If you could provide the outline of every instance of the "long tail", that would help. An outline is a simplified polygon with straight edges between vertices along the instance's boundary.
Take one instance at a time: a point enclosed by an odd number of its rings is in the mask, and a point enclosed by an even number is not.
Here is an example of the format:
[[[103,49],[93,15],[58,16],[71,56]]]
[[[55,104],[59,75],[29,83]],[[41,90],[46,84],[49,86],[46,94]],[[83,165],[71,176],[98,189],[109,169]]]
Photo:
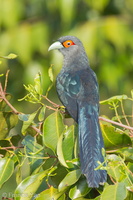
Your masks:
[[[104,162],[104,158],[102,154],[102,148],[104,148],[103,140],[100,128],[98,117],[98,107],[93,105],[84,105],[84,107],[79,106],[78,115],[79,136],[80,159],[82,173],[86,176],[88,185],[90,187],[95,188],[99,187],[99,184],[106,182],[107,176],[107,174],[105,170],[100,170],[102,169],[94,170],[100,165],[96,162],[100,161],[102,163]]]

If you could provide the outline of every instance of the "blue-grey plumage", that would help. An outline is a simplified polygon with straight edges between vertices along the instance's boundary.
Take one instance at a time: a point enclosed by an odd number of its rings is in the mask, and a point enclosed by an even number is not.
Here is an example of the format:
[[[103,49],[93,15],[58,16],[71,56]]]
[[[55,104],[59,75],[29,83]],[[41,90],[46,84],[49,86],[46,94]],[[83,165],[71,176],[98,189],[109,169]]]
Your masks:
[[[82,106],[82,108],[79,106],[80,111],[79,112],[78,120],[79,128],[79,141],[80,153],[80,157],[82,173],[86,176],[89,187],[99,187],[99,183],[104,183],[106,180],[106,170],[96,169],[99,165],[98,162],[99,160],[101,164],[104,162],[104,158],[102,154],[102,148],[104,148],[104,146],[102,136],[99,125],[98,118],[98,108],[96,105],[94,106],[86,104],[87,105]]]
[[[87,57],[82,44],[79,39],[73,36],[66,36],[59,38],[58,42],[57,42],[50,46],[50,50],[56,48],[60,50],[64,57],[64,62],[63,67],[61,71],[57,76],[56,85],[58,95],[61,101],[66,108],[69,113],[78,124],[78,136],[79,140],[80,160],[82,173],[86,176],[87,182],[89,187],[99,187],[99,184],[106,182],[107,176],[106,171],[101,169],[95,170],[98,166],[98,160],[102,163],[104,162],[104,158],[102,154],[102,148],[104,148],[104,145],[98,118],[99,114],[99,95],[97,79],[95,74],[89,66],[88,58]]]

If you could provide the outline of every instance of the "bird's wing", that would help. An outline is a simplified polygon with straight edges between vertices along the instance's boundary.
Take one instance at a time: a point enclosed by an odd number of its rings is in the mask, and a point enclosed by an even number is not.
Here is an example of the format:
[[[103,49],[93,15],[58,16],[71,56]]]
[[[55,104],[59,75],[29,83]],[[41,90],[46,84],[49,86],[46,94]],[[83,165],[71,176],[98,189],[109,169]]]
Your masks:
[[[86,102],[89,104],[93,104],[98,103],[99,99],[98,94],[98,87],[95,74],[94,73],[91,69],[87,70],[84,70],[76,71],[76,73],[72,71],[67,72],[59,74],[57,78],[57,84],[56,82],[57,92],[58,94],[60,99],[63,104],[67,109],[69,113],[74,119],[76,122],[77,120],[78,110],[77,106],[79,101]]]
[[[60,76],[60,74],[58,75],[56,83],[57,92],[60,100],[62,103],[66,108],[69,113],[74,119],[76,122],[77,120],[77,101],[78,95],[80,91],[80,85],[81,85],[80,81],[80,77],[78,75],[74,75],[69,73],[65,73]]]

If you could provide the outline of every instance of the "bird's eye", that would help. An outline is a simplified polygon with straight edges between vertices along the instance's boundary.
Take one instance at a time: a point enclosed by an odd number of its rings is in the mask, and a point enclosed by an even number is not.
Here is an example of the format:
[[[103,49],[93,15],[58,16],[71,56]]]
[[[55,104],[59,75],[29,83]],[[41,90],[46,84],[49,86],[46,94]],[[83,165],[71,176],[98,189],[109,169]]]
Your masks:
[[[73,45],[75,45],[75,44],[72,40],[68,40],[64,42],[63,41],[63,46],[67,48]]]

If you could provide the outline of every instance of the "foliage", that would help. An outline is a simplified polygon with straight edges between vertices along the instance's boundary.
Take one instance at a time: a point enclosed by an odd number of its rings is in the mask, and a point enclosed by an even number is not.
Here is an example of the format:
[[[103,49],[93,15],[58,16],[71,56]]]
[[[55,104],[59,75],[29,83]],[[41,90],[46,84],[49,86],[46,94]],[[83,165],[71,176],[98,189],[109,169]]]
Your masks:
[[[133,54],[132,31],[133,23],[132,19],[133,9],[133,4],[132,0],[100,0],[96,1],[90,0],[73,0],[69,1],[63,0],[39,0],[28,0],[24,1],[12,0],[0,0],[0,26],[1,30],[0,41],[0,52],[5,55],[10,53],[9,51],[14,52],[20,57],[15,61],[9,61],[4,60],[0,68],[0,73],[5,73],[8,68],[12,69],[9,81],[8,91],[13,94],[17,102],[17,98],[21,98],[24,96],[25,92],[22,86],[24,81],[25,84],[32,83],[34,75],[40,70],[44,78],[43,86],[45,93],[49,85],[50,81],[48,74],[48,67],[52,62],[54,65],[54,77],[55,77],[61,66],[60,56],[56,53],[49,55],[47,50],[52,41],[63,35],[74,35],[80,38],[84,45],[90,61],[90,64],[97,74],[100,86],[100,95],[101,99],[105,99],[111,96],[125,93],[129,95],[132,88],[133,64]],[[26,113],[26,103],[22,101],[22,108]],[[52,95],[52,99],[55,103],[55,95]],[[29,112],[33,110],[32,106],[29,106]],[[10,66],[6,63],[10,62]]]
[[[98,0],[100,1],[86,0],[79,1],[73,0],[69,1],[65,0],[28,0],[24,1],[12,0],[0,0],[0,52],[4,55],[9,56],[0,56],[0,97],[0,182],[0,197],[15,199],[52,199],[67,200],[72,199],[83,200],[87,199],[104,200],[117,200],[121,199],[129,200],[133,199],[133,150],[132,145],[133,127],[132,129],[133,119],[132,103],[133,97],[132,83],[133,71],[133,53],[132,32],[133,22],[132,18],[133,10],[133,0]],[[107,183],[96,190],[88,187],[84,176],[80,174],[80,164],[78,156],[77,127],[73,125],[69,126],[64,123],[64,119],[67,115],[63,107],[53,102],[58,102],[55,91],[52,87],[56,76],[62,64],[60,55],[53,52],[52,56],[48,54],[48,47],[52,41],[63,35],[74,35],[78,37],[82,40],[89,58],[91,67],[94,69],[98,77],[100,87],[100,98],[105,100],[101,101],[101,114],[107,115],[99,117],[106,149],[108,168],[108,179]],[[8,78],[8,72],[5,72],[10,69],[10,75]],[[14,61],[16,54],[19,55]],[[15,54],[10,54],[10,52],[15,52]]]
[[[34,85],[24,86],[27,92],[26,96],[19,101],[25,100],[34,105],[38,105],[37,110],[30,114],[19,113],[10,103],[11,95],[7,94],[6,90],[8,79],[7,73],[4,89],[1,84],[0,90],[1,100],[0,105],[1,111],[0,120],[1,138],[0,142],[1,146],[0,170],[1,174],[0,183],[1,192],[3,188],[7,188],[8,182],[10,183],[12,177],[15,176],[16,184],[12,191],[8,192],[8,188],[3,190],[5,191],[1,194],[3,198],[8,198],[18,200],[26,199],[27,200],[33,199],[37,200],[46,199],[65,200],[69,199],[82,200],[86,199],[117,200],[127,200],[132,199],[133,191],[133,150],[132,143],[133,129],[129,123],[130,116],[126,115],[124,109],[123,101],[133,101],[133,96],[129,98],[126,95],[116,96],[101,102],[101,104],[108,104],[115,113],[113,120],[101,116],[101,125],[106,151],[106,159],[107,165],[106,169],[108,173],[108,179],[104,186],[101,186],[97,189],[88,188],[85,177],[81,174],[80,167],[80,162],[78,156],[77,129],[76,125],[67,126],[63,120],[65,112],[64,108],[50,101],[43,93],[41,85],[41,75],[39,72],[34,79]],[[10,130],[17,125],[18,121],[22,121],[22,127],[19,131],[20,134],[12,135]],[[120,102],[122,113],[124,115],[119,114],[118,108]],[[52,110],[53,112],[46,117],[46,110]],[[102,163],[99,163],[99,168],[102,168]],[[11,109],[7,111],[7,106]],[[49,102],[51,106],[46,105]],[[50,75],[52,77],[52,69]],[[124,122],[120,121],[124,119]]]

